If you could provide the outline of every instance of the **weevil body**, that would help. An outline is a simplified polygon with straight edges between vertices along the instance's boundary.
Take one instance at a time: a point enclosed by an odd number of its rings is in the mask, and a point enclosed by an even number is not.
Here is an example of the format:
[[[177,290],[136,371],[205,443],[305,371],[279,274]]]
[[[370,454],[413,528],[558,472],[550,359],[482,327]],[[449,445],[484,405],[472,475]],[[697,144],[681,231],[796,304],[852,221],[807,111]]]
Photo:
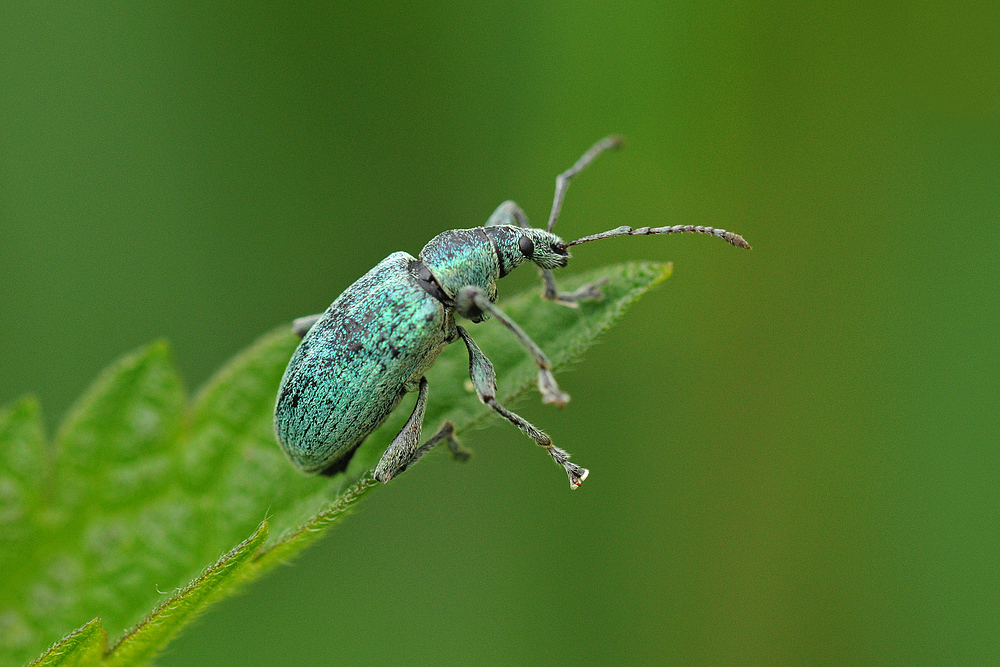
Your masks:
[[[345,469],[358,445],[387,419],[408,391],[419,391],[413,413],[386,451],[375,470],[375,477],[384,483],[410,466],[432,447],[445,441],[457,459],[468,457],[454,437],[454,428],[447,422],[422,445],[419,441],[429,388],[424,375],[447,345],[462,337],[470,356],[470,375],[480,400],[545,448],[566,471],[575,490],[589,473],[579,466],[542,431],[495,401],[496,381],[493,367],[466,330],[456,322],[456,314],[478,323],[491,316],[507,327],[531,354],[539,368],[538,385],[545,403],[565,404],[569,397],[558,389],[546,354],[496,306],[497,281],[528,260],[540,268],[545,282],[543,297],[571,307],[583,299],[600,298],[599,285],[588,285],[572,293],[559,293],[550,271],[567,266],[569,246],[613,236],[697,232],[718,236],[737,246],[750,248],[740,236],[715,228],[684,226],[633,229],[621,227],[566,243],[552,232],[569,180],[603,151],[619,146],[620,139],[611,136],[596,144],[557,179],[556,193],[547,229],[530,228],[523,212],[514,202],[503,202],[483,227],[447,231],[431,239],[416,258],[404,252],[393,253],[343,292],[324,314],[298,319],[294,328],[304,338],[287,366],[279,391],[275,411],[275,431],[279,442],[293,464],[304,472],[332,474]]]

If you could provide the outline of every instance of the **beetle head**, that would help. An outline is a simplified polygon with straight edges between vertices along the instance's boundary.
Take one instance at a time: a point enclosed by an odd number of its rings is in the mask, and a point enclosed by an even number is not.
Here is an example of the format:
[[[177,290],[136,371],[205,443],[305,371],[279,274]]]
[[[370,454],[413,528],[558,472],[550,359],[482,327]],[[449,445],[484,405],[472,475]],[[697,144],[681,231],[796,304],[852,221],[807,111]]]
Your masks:
[[[565,267],[570,256],[566,245],[563,240],[554,234],[543,229],[531,228],[523,228],[511,225],[499,225],[483,228],[486,233],[496,245],[501,264],[499,277],[502,277],[524,262],[529,260],[545,270]]]

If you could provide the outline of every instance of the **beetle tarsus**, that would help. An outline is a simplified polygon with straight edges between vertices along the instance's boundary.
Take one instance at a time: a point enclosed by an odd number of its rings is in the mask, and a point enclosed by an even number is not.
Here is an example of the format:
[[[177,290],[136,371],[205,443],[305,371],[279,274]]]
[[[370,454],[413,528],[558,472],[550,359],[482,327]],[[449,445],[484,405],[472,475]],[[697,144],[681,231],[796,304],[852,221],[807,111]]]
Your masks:
[[[549,445],[548,450],[554,460],[564,468],[569,478],[571,490],[575,490],[580,487],[589,474],[589,470],[569,461],[569,454],[564,450],[553,445]]]
[[[410,465],[426,453],[438,445],[443,441],[447,442],[448,449],[451,453],[454,460],[463,462],[468,460],[471,456],[471,450],[464,448],[454,436],[455,429],[453,424],[449,421],[445,421],[436,433],[416,451]]]
[[[539,390],[542,395],[542,400],[543,404],[553,404],[560,408],[565,406],[570,401],[570,396],[566,393],[560,390],[551,371],[546,368],[541,368],[538,373],[538,377],[537,381]]]
[[[455,437],[451,436],[447,438],[448,447],[453,459],[460,462],[466,462],[472,457],[472,451],[463,446]]]
[[[580,301],[591,300],[599,300],[603,299],[603,291],[599,288],[608,282],[607,277],[594,282],[586,284],[572,292],[559,292],[551,271],[543,269],[542,273],[545,285],[541,298],[572,308],[577,308]]]

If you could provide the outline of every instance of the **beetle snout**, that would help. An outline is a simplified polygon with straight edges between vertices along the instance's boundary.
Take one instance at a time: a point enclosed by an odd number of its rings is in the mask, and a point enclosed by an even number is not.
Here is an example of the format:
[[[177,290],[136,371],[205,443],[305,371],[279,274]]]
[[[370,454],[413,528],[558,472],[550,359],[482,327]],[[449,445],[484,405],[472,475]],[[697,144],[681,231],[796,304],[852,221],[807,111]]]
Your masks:
[[[555,256],[555,263],[558,268],[564,268],[567,266],[569,257],[570,257],[568,249],[563,243],[556,243],[551,246],[552,251]]]

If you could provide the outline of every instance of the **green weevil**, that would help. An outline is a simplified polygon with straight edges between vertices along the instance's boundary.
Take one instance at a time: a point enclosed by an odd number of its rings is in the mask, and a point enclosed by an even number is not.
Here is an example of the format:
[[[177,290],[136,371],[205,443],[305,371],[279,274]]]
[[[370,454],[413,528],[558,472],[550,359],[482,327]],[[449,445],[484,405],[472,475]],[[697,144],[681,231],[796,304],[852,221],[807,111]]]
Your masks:
[[[570,246],[617,236],[696,232],[716,236],[742,249],[750,247],[741,236],[716,228],[685,225],[634,229],[624,226],[567,243],[552,233],[569,181],[599,155],[622,144],[620,137],[610,136],[596,143],[570,168],[557,177],[554,200],[546,229],[532,228],[520,207],[510,200],[501,204],[482,227],[446,231],[431,239],[416,258],[404,252],[394,252],[345,290],[323,314],[300,318],[292,326],[303,337],[282,378],[275,409],[275,430],[279,443],[293,464],[304,472],[331,475],[343,470],[366,437],[382,424],[407,392],[419,392],[412,414],[386,450],[375,470],[375,479],[385,483],[406,469],[434,446],[445,441],[457,459],[469,456],[454,437],[454,427],[448,421],[422,445],[420,439],[429,386],[424,376],[445,346],[461,338],[468,349],[471,380],[480,400],[543,447],[566,470],[572,490],[578,488],[588,475],[588,470],[570,461],[568,453],[554,444],[548,435],[497,402],[495,369],[465,328],[456,323],[455,314],[478,323],[491,316],[505,326],[530,353],[538,367],[537,383],[544,403],[562,406],[570,399],[556,384],[548,357],[496,304],[496,282],[525,261],[535,262],[544,279],[544,298],[573,308],[580,300],[601,298],[600,283],[586,285],[572,293],[558,292],[551,270],[567,266]]]

